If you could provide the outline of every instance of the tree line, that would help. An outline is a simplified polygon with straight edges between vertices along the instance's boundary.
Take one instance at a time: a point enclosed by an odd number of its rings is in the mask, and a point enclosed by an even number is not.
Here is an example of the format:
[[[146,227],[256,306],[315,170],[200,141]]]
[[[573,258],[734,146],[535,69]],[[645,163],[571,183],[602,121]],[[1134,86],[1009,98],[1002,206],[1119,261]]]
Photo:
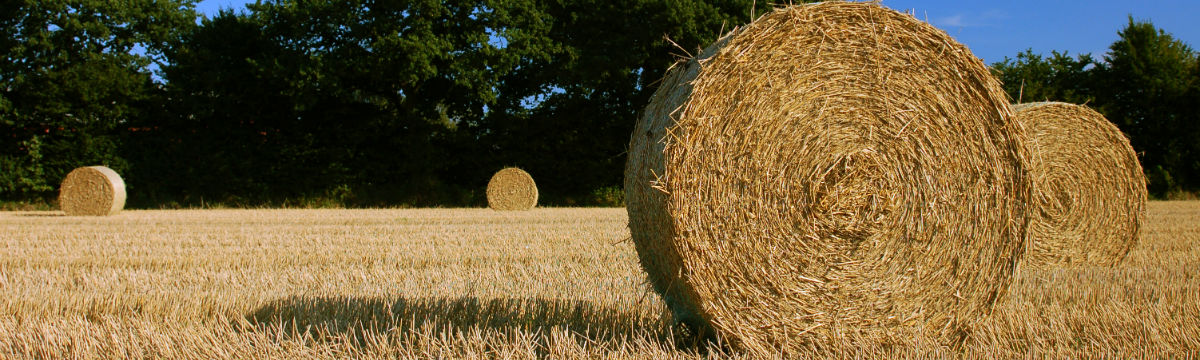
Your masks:
[[[0,201],[51,201],[63,176],[75,167],[102,164],[119,172],[126,179],[131,207],[226,205],[454,206],[483,204],[483,189],[492,172],[506,166],[519,166],[535,176],[545,205],[615,204],[620,201],[625,150],[633,124],[668,68],[675,62],[771,7],[766,1],[736,0],[464,0],[339,1],[262,0],[241,11],[223,11],[208,18],[195,13],[193,0],[111,2],[95,0],[17,1],[0,4],[0,110]],[[1103,60],[1054,53],[1048,59],[1028,51],[992,66],[1015,98],[1090,103],[1129,133],[1158,195],[1200,187],[1196,133],[1197,64],[1195,51],[1149,24],[1131,21]]]

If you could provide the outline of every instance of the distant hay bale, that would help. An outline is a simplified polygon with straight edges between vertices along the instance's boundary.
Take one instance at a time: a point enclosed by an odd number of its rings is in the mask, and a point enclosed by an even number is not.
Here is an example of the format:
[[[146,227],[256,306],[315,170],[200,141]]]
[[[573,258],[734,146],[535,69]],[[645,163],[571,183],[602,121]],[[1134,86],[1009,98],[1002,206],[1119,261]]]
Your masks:
[[[510,167],[501,170],[494,174],[487,185],[487,199],[489,207],[495,210],[529,210],[536,206],[538,198],[538,190],[532,177],[520,168]]]
[[[123,209],[126,199],[125,183],[115,171],[103,166],[91,166],[74,169],[66,176],[61,185],[58,199],[60,207],[68,216],[105,216],[114,214]]]
[[[686,64],[670,72],[635,126],[626,170],[625,189],[632,237],[649,280],[681,322],[718,337],[737,348],[771,354],[791,353],[853,338],[912,342],[911,334],[923,333],[945,344],[956,344],[1006,290],[1023,249],[1031,187],[1026,171],[1029,159],[1005,93],[980,60],[943,32],[912,17],[872,3],[833,2],[780,8],[723,38]]]
[[[1028,132],[1032,161],[1031,172],[1034,188],[1034,209],[1029,231],[1029,249],[1024,261],[1032,266],[1078,264],[1115,265],[1136,245],[1140,227],[1146,211],[1147,191],[1143,170],[1129,141],[1119,129],[1099,113],[1085,106],[1055,102],[1041,102],[1014,106],[1016,117]]]

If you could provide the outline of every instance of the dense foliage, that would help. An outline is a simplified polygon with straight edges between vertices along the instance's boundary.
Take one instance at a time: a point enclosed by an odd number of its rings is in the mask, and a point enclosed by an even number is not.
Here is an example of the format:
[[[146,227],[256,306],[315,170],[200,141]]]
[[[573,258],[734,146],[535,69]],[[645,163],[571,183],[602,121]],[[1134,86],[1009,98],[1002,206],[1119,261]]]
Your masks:
[[[189,1],[153,1],[149,0],[116,2],[93,0],[54,1],[14,0],[0,4],[0,112],[0,199],[25,199],[53,193],[67,172],[78,166],[105,164],[119,171],[128,171],[132,165],[120,155],[130,123],[151,116],[162,103],[160,85],[153,81],[151,69],[164,63],[163,50],[169,47],[177,33],[190,27],[195,18]]]
[[[249,205],[449,206],[482,204],[483,188],[492,172],[506,166],[521,166],[537,179],[544,204],[576,205],[618,202],[629,130],[665,72],[677,58],[697,51],[726,31],[769,9],[766,1],[736,0],[589,0],[345,1],[263,0],[239,12],[225,11],[208,18],[194,12],[194,0],[108,2],[96,0],[19,0],[0,4],[0,127],[0,201],[50,200],[63,176],[74,167],[103,164],[125,176],[131,206],[149,207],[210,204]],[[1200,188],[1200,150],[1196,144],[1199,71],[1195,51],[1150,24],[1131,21],[1104,59],[1055,53],[1048,59],[1028,51],[993,66],[1015,98],[1061,100],[1094,105],[1126,131],[1141,154],[1156,194]]]

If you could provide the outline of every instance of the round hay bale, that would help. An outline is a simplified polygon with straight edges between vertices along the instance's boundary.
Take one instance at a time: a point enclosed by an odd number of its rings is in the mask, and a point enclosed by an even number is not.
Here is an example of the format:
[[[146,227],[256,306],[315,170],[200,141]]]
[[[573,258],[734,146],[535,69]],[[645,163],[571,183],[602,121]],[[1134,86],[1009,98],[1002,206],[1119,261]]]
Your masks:
[[[741,349],[771,354],[790,353],[855,339],[910,342],[920,333],[946,344],[957,344],[1006,290],[1023,249],[1028,217],[1025,207],[1031,196],[1027,154],[1005,93],[980,60],[943,32],[912,17],[872,3],[833,2],[780,8],[729,34],[668,75],[634,128],[625,177],[626,198],[632,238],[650,282],[679,320]]]
[[[1056,102],[1040,102],[1014,106],[1017,118],[1027,131],[1032,160],[1030,172],[1034,187],[1034,209],[1029,231],[1029,249],[1024,260],[1030,266],[1085,264],[1110,266],[1119,263],[1136,244],[1141,223],[1146,211],[1147,191],[1143,170],[1129,141],[1119,129],[1099,113],[1085,106]]]
[[[509,167],[501,170],[494,174],[487,185],[487,199],[489,207],[495,210],[529,210],[536,206],[538,198],[538,192],[535,182],[527,172],[515,167]]]
[[[103,216],[112,215],[123,209],[126,198],[125,183],[117,173],[109,168],[102,166],[91,166],[74,169],[66,176],[61,185],[58,200],[60,207],[68,216]]]

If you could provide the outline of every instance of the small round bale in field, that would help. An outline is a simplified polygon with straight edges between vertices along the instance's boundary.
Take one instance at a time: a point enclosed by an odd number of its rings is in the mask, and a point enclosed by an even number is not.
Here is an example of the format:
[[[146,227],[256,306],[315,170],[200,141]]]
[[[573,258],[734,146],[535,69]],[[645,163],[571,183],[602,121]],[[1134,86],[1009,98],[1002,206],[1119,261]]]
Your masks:
[[[489,207],[495,210],[529,210],[536,206],[538,198],[538,191],[534,179],[526,172],[516,167],[509,167],[501,170],[494,174],[487,185],[487,199]]]
[[[1147,191],[1143,170],[1129,141],[1119,129],[1102,115],[1086,106],[1055,102],[1041,102],[1015,105],[1016,117],[1026,129],[1032,158],[1031,174],[1034,186],[1034,214],[1030,224],[1029,249],[1024,261],[1030,266],[1085,264],[1109,266],[1118,264],[1137,243],[1139,230],[1146,211]]]
[[[68,216],[105,216],[114,214],[123,209],[126,198],[125,183],[117,173],[109,168],[102,166],[91,166],[74,169],[66,176],[61,185],[58,200],[60,207]]]
[[[779,8],[720,39],[694,59],[670,71],[635,126],[626,169],[625,190],[632,238],[652,286],[664,299],[679,321],[743,350],[768,354],[795,354],[862,339],[911,344],[916,334],[955,346],[1006,291],[1024,247],[1031,187],[1027,172],[1029,158],[1004,91],[981,61],[947,34],[915,18],[873,3],[828,2]]]

